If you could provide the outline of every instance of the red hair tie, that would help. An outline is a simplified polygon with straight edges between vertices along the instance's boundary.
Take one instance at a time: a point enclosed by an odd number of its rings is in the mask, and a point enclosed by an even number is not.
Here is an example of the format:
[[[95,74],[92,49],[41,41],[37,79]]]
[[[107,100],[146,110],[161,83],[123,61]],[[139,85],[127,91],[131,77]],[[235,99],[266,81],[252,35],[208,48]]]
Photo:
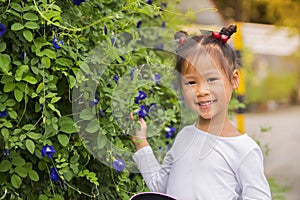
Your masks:
[[[211,35],[213,38],[221,40],[221,41],[223,44],[227,42],[229,38],[227,35],[223,34],[222,34],[219,32],[212,32]]]

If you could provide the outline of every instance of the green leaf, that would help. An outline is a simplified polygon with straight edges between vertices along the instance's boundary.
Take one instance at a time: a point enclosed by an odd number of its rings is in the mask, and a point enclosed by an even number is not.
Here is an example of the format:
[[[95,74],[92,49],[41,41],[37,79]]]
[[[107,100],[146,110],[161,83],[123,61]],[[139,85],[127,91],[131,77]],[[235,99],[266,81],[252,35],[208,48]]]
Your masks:
[[[22,91],[20,89],[16,88],[14,89],[14,93],[15,99],[19,102],[21,102],[23,98],[23,94],[24,95]]]
[[[36,84],[37,82],[37,80],[32,76],[26,76],[22,79],[25,81],[31,84]]]
[[[25,165],[25,161],[21,156],[17,156],[12,159],[12,163],[13,165],[21,167]]]
[[[90,109],[85,109],[81,111],[80,115],[80,119],[86,120],[90,120],[94,118],[96,118],[96,117],[92,112]]]
[[[77,131],[76,127],[73,120],[74,119],[72,119],[68,117],[64,116],[58,119],[60,120],[58,121],[60,128],[59,130],[63,132],[71,134],[70,133],[78,132]]]
[[[12,166],[11,162],[10,162],[7,160],[2,160],[2,162],[0,164],[0,172],[6,172],[10,170]]]
[[[23,178],[27,177],[28,171],[26,168],[17,166],[14,170],[19,176]]]
[[[37,21],[39,19],[37,15],[36,15],[32,13],[28,12],[24,14],[23,17],[25,19],[31,21]]]
[[[43,68],[49,68],[51,66],[51,62],[49,58],[47,57],[42,57],[41,61],[42,65],[46,66]]]
[[[25,30],[23,33],[24,38],[29,42],[32,42],[33,38],[33,35],[30,30]]]
[[[15,86],[15,84],[13,83],[8,83],[4,85],[3,91],[6,92],[10,92],[14,90]]]
[[[35,22],[29,21],[27,22],[26,22],[24,26],[27,28],[32,29],[38,29],[39,27],[39,25]]]
[[[98,149],[100,149],[104,148],[107,142],[107,138],[106,135],[104,135],[100,133],[99,135],[98,133],[97,144]]]
[[[42,81],[38,86],[36,90],[36,93],[40,93],[44,87],[44,83]]]
[[[22,12],[22,8],[20,4],[13,2],[10,3],[11,8],[12,8],[17,11],[20,12]]]
[[[28,174],[31,180],[34,181],[39,181],[39,176],[37,172],[33,170],[29,170]]]
[[[0,54],[0,68],[2,72],[8,75],[10,74],[8,73],[11,69],[11,59],[9,55],[5,54]]]
[[[94,133],[99,130],[100,126],[99,127],[99,123],[97,119],[93,119],[92,122],[91,120],[87,126],[86,131],[90,133]]]
[[[18,175],[14,174],[13,174],[11,178],[11,182],[13,187],[18,188],[21,186],[22,180]]]
[[[0,53],[5,51],[6,49],[6,43],[4,42],[2,43],[0,43]]]
[[[46,56],[50,58],[51,59],[55,59],[56,57],[56,55],[55,51],[48,49],[44,49],[42,52],[42,56]]]
[[[26,124],[21,128],[26,131],[32,130],[35,130],[35,126],[32,124]]]
[[[86,74],[90,74],[90,69],[87,63],[83,62],[79,62],[80,68],[80,69],[86,73]]]
[[[24,29],[24,26],[21,24],[17,22],[15,23],[11,26],[11,30],[16,31],[18,31]]]
[[[72,75],[68,75],[69,79],[67,80],[69,80],[69,84],[71,89],[75,86],[76,82],[76,78]]]
[[[32,139],[35,140],[37,140],[41,138],[43,136],[39,133],[30,132],[26,134],[28,135],[27,136]]]
[[[58,58],[55,62],[60,65],[62,66],[71,67],[73,64],[72,60],[71,60],[67,58]]]
[[[63,134],[60,134],[56,137],[58,137],[58,141],[59,141],[61,145],[65,147],[66,146],[69,144],[69,137],[67,135]]]
[[[34,153],[35,148],[35,144],[32,140],[28,139],[27,138],[25,142],[27,150],[32,154]]]
[[[22,78],[23,74],[27,72],[28,70],[29,72],[29,68],[28,65],[22,65],[18,66],[18,69],[16,70],[15,79],[18,81],[22,80]]]
[[[4,128],[2,128],[1,131],[2,137],[3,135],[3,140],[6,142],[9,138],[10,134],[8,129]]]
[[[13,119],[16,119],[17,117],[17,112],[13,110],[8,110],[8,112],[9,116]]]

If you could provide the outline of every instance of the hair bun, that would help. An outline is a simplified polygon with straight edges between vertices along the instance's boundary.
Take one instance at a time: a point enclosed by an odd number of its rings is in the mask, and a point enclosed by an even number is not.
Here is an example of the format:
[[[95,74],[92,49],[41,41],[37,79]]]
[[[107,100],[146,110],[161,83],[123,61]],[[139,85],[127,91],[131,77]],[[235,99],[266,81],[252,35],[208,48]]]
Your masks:
[[[226,35],[230,38],[233,33],[237,32],[237,26],[235,25],[230,25],[227,27],[223,27],[220,32],[220,34],[222,34]]]

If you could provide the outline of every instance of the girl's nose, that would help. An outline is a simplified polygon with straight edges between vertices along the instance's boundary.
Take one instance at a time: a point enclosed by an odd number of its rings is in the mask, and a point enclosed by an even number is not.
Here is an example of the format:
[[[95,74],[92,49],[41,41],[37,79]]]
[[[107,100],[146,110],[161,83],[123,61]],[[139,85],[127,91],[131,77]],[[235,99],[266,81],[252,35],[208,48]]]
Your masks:
[[[196,96],[198,97],[207,96],[205,95],[210,95],[210,91],[208,87],[206,86],[201,86],[203,87],[198,87],[196,91]]]

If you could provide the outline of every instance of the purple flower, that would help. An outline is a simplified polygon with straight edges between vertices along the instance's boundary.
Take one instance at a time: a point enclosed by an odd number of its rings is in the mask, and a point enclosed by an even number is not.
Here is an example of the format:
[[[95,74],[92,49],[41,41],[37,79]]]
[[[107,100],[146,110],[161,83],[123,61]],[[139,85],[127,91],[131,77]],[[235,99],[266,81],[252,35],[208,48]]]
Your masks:
[[[142,21],[140,19],[137,23],[136,28],[140,28],[142,23]]]
[[[137,92],[139,93],[137,97],[135,99],[135,103],[138,104],[140,103],[138,102],[146,98],[147,97],[146,93],[140,90]]]
[[[113,80],[117,83],[119,79],[119,76],[118,75],[114,75]]]
[[[45,104],[43,103],[41,104],[40,105],[41,111],[44,111]]]
[[[162,8],[166,8],[167,7],[167,3],[165,2],[161,2],[161,6]]]
[[[151,0],[146,0],[146,3],[150,5],[154,4],[153,3],[153,1]]]
[[[0,118],[3,117],[8,117],[8,113],[6,108],[5,110],[0,112]]]
[[[141,109],[136,112],[138,114],[139,118],[145,118],[147,115],[149,110],[145,105],[141,105],[140,108]]]
[[[83,2],[85,2],[85,0],[74,0],[73,3],[74,1],[74,5],[78,6]]]
[[[112,45],[114,45],[115,41],[115,38],[111,37],[110,40]]]
[[[155,83],[158,84],[160,83],[160,75],[157,73],[155,73],[154,76]]]
[[[133,80],[134,74],[134,70],[136,69],[132,68],[131,67],[130,74],[130,80]]]
[[[118,172],[116,173],[120,173],[123,169],[124,171],[125,166],[124,162],[119,158],[113,161],[113,168]]]
[[[104,27],[104,34],[107,35],[108,33],[107,27],[105,25]]]
[[[165,132],[166,136],[167,139],[172,137],[173,136],[173,132],[174,134],[176,130],[174,127],[171,126],[169,126],[165,128]]]
[[[104,114],[102,109],[98,109],[98,113],[100,117],[104,117]]]
[[[164,46],[164,44],[162,43],[160,43],[156,45],[155,48],[157,50],[163,50]]]
[[[166,28],[166,23],[167,22],[163,21],[161,26],[162,28]]]
[[[44,156],[46,155],[49,157],[47,158],[52,158],[52,156],[55,152],[55,150],[53,146],[49,146],[48,144],[42,147],[42,149],[41,154],[42,152],[42,158],[46,157]]]
[[[50,177],[52,182],[55,183],[60,180],[60,177],[55,167],[54,167],[50,169]]]
[[[24,60],[24,59],[26,55],[26,53],[25,52],[21,52],[20,55],[20,59],[23,60]]]
[[[94,107],[99,101],[96,97],[95,99],[91,100],[89,103],[90,108]]]
[[[8,148],[5,148],[4,152],[4,156],[7,157],[8,157],[9,153],[9,152]]]
[[[27,0],[23,0],[24,3],[27,3]]]
[[[0,22],[0,37],[1,37],[5,34],[6,30],[6,26]]]
[[[64,41],[62,40],[59,41],[56,37],[55,34],[52,40],[53,47],[56,49],[60,49],[62,45],[63,46],[64,45]]]

